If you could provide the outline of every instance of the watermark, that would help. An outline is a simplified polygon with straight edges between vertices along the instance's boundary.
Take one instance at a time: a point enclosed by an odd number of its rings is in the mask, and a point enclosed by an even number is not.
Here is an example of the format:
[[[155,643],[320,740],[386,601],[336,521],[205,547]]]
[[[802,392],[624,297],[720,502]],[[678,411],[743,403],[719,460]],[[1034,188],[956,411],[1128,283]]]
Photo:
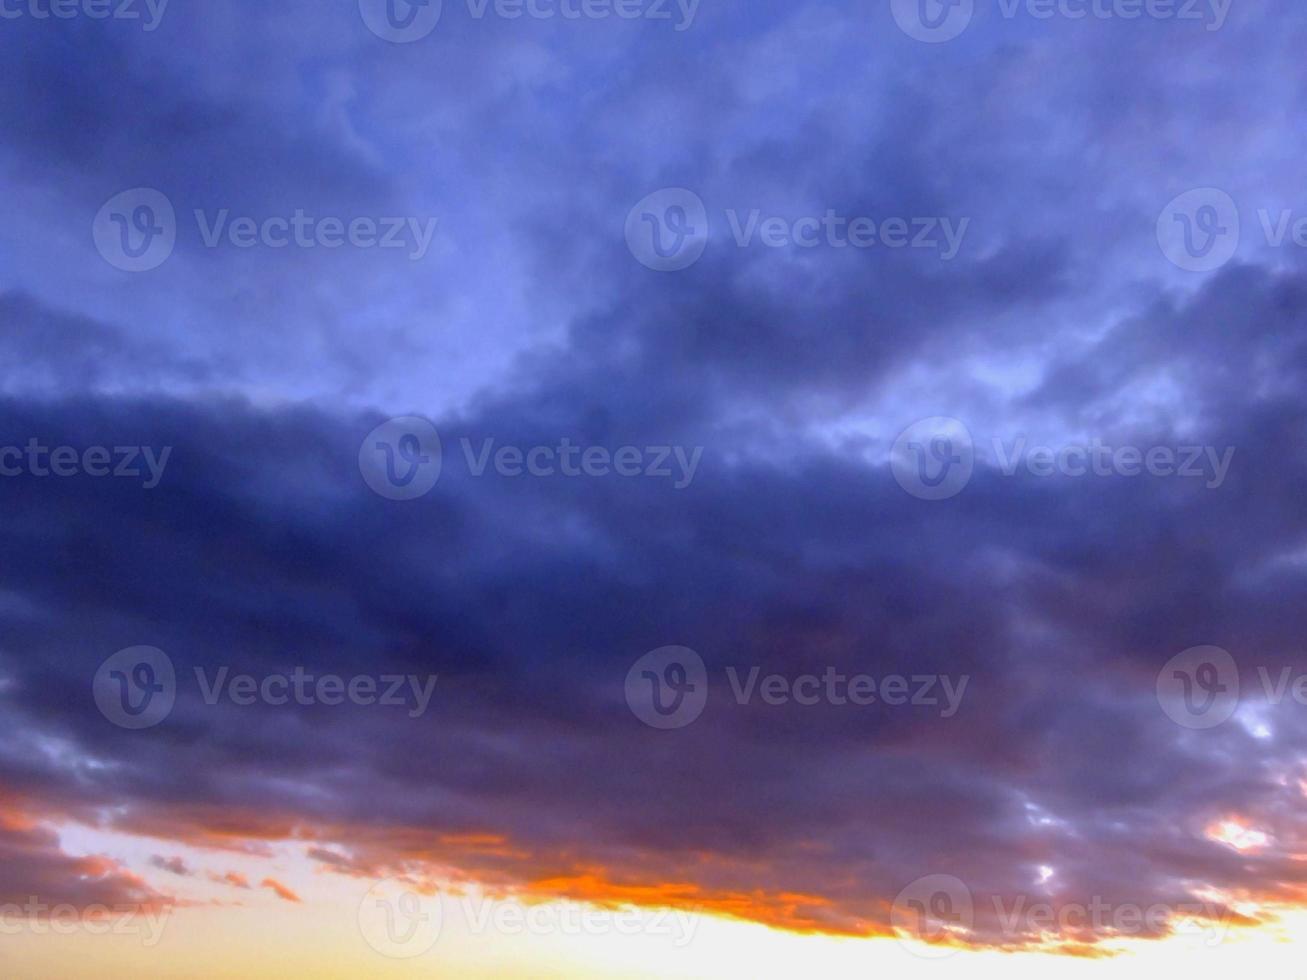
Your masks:
[[[908,217],[843,215],[829,208],[823,214],[794,217],[766,214],[759,209],[744,210],[724,209],[723,217],[735,247],[743,249],[759,247],[774,249],[914,249],[935,252],[943,262],[953,259],[960,251],[971,220],[937,216]],[[655,271],[680,271],[700,260],[707,246],[711,227],[706,205],[698,195],[684,188],[665,188],[647,196],[630,209],[625,226],[625,237],[629,249],[638,262]]]
[[[153,948],[160,942],[173,907],[171,902],[72,905],[67,903],[49,904],[34,895],[19,903],[0,903],[0,936],[14,936],[20,934],[66,936],[81,934],[96,936],[140,936],[144,947]]]
[[[1249,222],[1245,221],[1235,200],[1226,191],[1208,187],[1188,191],[1172,200],[1164,209],[1157,222],[1157,239],[1163,255],[1173,264],[1186,271],[1204,273],[1222,268],[1234,258],[1244,238]],[[1292,209],[1259,208],[1256,212],[1256,228],[1265,246],[1274,249],[1293,247],[1307,249],[1307,216]]]
[[[439,939],[443,926],[443,907],[438,893],[419,891],[401,881],[391,879],[374,883],[364,897],[356,914],[359,931],[365,942],[376,952],[393,959],[413,959],[430,951]]]
[[[106,719],[118,727],[130,730],[141,730],[154,727],[163,722],[171,713],[175,704],[177,689],[175,668],[171,659],[159,648],[148,646],[137,646],[118,651],[107,659],[98,669],[93,682],[93,696],[97,706]]]
[[[136,188],[116,194],[102,206],[92,223],[93,240],[99,253],[111,265],[126,272],[141,273],[156,269],[170,257],[175,249],[177,233],[176,213],[170,200],[158,190],[151,188]]]
[[[708,677],[705,663],[697,652],[687,647],[673,645],[655,649],[640,657],[628,671],[624,686],[626,703],[637,718],[650,727],[662,730],[680,729],[692,724],[705,711],[708,695]]]
[[[891,905],[890,922],[902,944],[919,957],[940,959],[951,956],[975,927],[975,907],[972,893],[965,883],[955,876],[944,874],[930,874],[912,881],[899,892]]]
[[[438,679],[437,675],[389,674],[361,674],[348,677],[333,673],[317,674],[300,665],[287,672],[277,672],[261,675],[233,674],[230,667],[222,666],[211,672],[202,667],[194,667],[194,678],[203,703],[213,707],[224,701],[240,708],[261,704],[275,708],[292,704],[301,707],[351,705],[361,707],[375,706],[405,709],[409,718],[417,719],[428,711]],[[93,696],[100,711],[113,725],[135,731],[154,727],[166,720],[175,706],[178,690],[178,677],[172,659],[157,647],[137,646],[117,652],[100,666],[93,681]]]
[[[910,37],[926,43],[940,43],[952,40],[962,34],[970,24],[974,15],[975,0],[891,0],[891,12],[900,29]]]
[[[389,420],[371,431],[362,442],[358,457],[359,468],[364,481],[373,492],[389,500],[412,500],[425,496],[433,489],[440,477],[443,466],[443,447],[438,431],[429,421],[414,415]]]
[[[556,445],[517,446],[513,445],[498,446],[493,438],[484,439],[477,445],[465,437],[460,443],[470,476],[481,477],[490,468],[501,477],[575,478],[584,477],[599,478],[614,475],[625,478],[640,477],[669,480],[674,490],[687,489],[693,482],[704,453],[704,447],[662,446],[623,446],[612,450],[604,446],[583,446],[563,437]]]
[[[629,250],[640,263],[653,270],[663,272],[680,271],[696,263],[703,254],[708,243],[709,225],[706,206],[697,194],[684,188],[665,188],[649,195],[636,204],[628,214],[624,233]]]
[[[1241,237],[1241,221],[1239,209],[1230,194],[1215,188],[1198,188],[1177,196],[1163,209],[1156,226],[1157,240],[1164,256],[1176,266],[1189,272],[1210,272],[1223,266],[1235,256]]]
[[[1220,30],[1226,21],[1234,0],[996,0],[1000,17],[1008,21],[1023,17],[1038,21],[1134,20],[1171,21],[1202,24],[1208,32]],[[891,12],[900,29],[911,38],[928,43],[940,43],[956,39],[971,25],[975,12],[975,0],[891,0]]]
[[[358,249],[405,250],[407,259],[418,261],[424,258],[431,247],[439,222],[435,217],[390,216],[318,217],[297,208],[291,214],[260,217],[232,216],[229,208],[211,212],[196,209],[193,213],[204,246],[212,249],[227,244],[237,249],[268,248],[335,249],[345,247]]]
[[[1175,722],[1185,728],[1200,730],[1217,727],[1233,716],[1240,702],[1240,672],[1232,655],[1224,649],[1213,646],[1200,646],[1190,648],[1176,655],[1159,672],[1156,684],[1157,698],[1164,712]]]
[[[1091,936],[1112,939],[1157,937],[1172,933],[1201,937],[1204,945],[1210,948],[1221,944],[1226,938],[1233,913],[1227,907],[1210,901],[1137,903],[1128,901],[1111,901],[1099,896],[1091,896],[1086,902],[1034,900],[1023,894],[1008,900],[996,895],[990,898],[1002,934],[1010,936],[1041,936],[1050,933],[1071,937]]]
[[[468,16],[478,21],[491,17],[504,20],[573,21],[637,20],[669,23],[677,33],[688,30],[695,20],[701,0],[465,0]],[[394,43],[410,43],[424,39],[434,31],[443,13],[443,0],[359,0],[360,13],[367,28],[381,39]]]
[[[876,705],[924,707],[938,710],[942,718],[950,718],[957,714],[971,678],[931,674],[873,676],[865,673],[845,673],[839,667],[827,666],[822,673],[787,674],[766,674],[756,665],[746,671],[730,666],[723,671],[735,704],[741,706],[759,703],[773,707],[796,706],[864,707]],[[690,647],[666,646],[642,655],[628,670],[624,686],[625,699],[632,713],[644,724],[660,730],[682,729],[698,720],[708,704],[709,674],[702,657]]]
[[[0,0],[0,20],[30,19],[35,20],[69,20],[81,17],[94,20],[136,21],[140,23],[144,32],[154,32],[160,25],[170,0]]]
[[[664,445],[608,447],[578,443],[565,436],[553,444],[501,444],[493,437],[474,441],[466,437],[459,440],[460,455],[468,476],[479,479],[491,473],[501,478],[577,479],[582,478],[648,478],[668,481],[675,490],[684,490],[694,482],[705,448]],[[434,488],[446,464],[440,434],[430,422],[419,417],[409,416],[390,420],[370,432],[361,445],[358,458],[360,471],[366,484],[379,495],[392,500],[413,500],[424,496]]]
[[[1033,444],[1023,435],[1007,441],[996,437],[990,442],[993,471],[1008,478],[1023,474],[1038,478],[1139,477],[1199,479],[1207,490],[1222,488],[1237,452],[1236,448],[1198,445],[1110,445],[1097,436],[1087,442],[1062,445]],[[914,422],[897,437],[889,452],[890,468],[897,482],[909,494],[920,499],[936,501],[954,497],[966,487],[975,472],[976,445],[967,427],[955,418],[935,417]]]
[[[822,216],[803,216],[793,220],[779,216],[764,216],[758,208],[743,214],[733,209],[726,209],[725,214],[735,244],[741,248],[753,247],[755,242],[769,248],[792,248],[811,249],[820,247],[866,249],[878,246],[889,249],[913,248],[939,252],[941,260],[948,261],[957,256],[972,219],[963,216],[956,224],[950,217],[889,217],[878,220],[865,216],[846,216],[829,209]]]
[[[1180,902],[1140,902],[1112,900],[1096,895],[1077,901],[1023,894],[988,896],[987,901],[979,901],[965,882],[950,874],[933,874],[914,880],[899,893],[891,907],[891,923],[902,946],[921,958],[938,959],[950,957],[964,947],[1036,941],[1045,946],[1059,937],[1076,944],[1092,941],[1158,937],[1171,934],[1198,938],[1209,949],[1225,941],[1235,912],[1220,903],[1199,900]],[[1052,868],[1042,870],[1051,876]]]
[[[1006,445],[997,438],[993,440],[993,450],[1000,472],[1005,476],[1015,476],[1020,469],[1035,477],[1053,477],[1112,476],[1135,477],[1144,475],[1161,478],[1173,477],[1203,480],[1206,489],[1219,489],[1224,483],[1236,452],[1235,447],[1153,445],[1149,447],[1108,445],[1096,437],[1087,443],[1062,446],[1032,445],[1023,436]]]
[[[951,718],[958,712],[971,677],[967,674],[956,677],[939,674],[888,674],[878,677],[867,674],[844,674],[833,666],[827,666],[822,674],[803,674],[792,677],[775,673],[761,676],[761,668],[754,666],[744,678],[734,666],[725,669],[736,704],[750,704],[756,699],[769,706],[783,706],[791,703],[802,706],[866,706],[881,704],[892,707],[905,706],[941,708],[940,717]]]
[[[144,489],[156,489],[163,477],[174,447],[166,446],[157,450],[149,446],[93,446],[82,449],[67,446],[49,447],[33,436],[25,446],[0,446],[0,477],[70,478],[82,475],[97,478],[116,478],[140,480]]]
[[[906,428],[898,437],[890,450],[891,471],[902,488],[913,496],[924,500],[937,501],[952,498],[961,492],[971,480],[975,464],[974,442],[967,427],[957,419],[939,416],[921,420]]]
[[[379,38],[392,43],[410,43],[422,40],[434,31],[442,15],[443,0],[359,0],[360,15],[368,29]]]
[[[210,677],[203,667],[195,667],[195,676],[204,702],[212,707],[223,700],[242,707],[260,704],[277,707],[293,703],[298,706],[339,706],[345,704],[363,707],[377,706],[405,708],[409,718],[418,719],[428,710],[438,679],[437,675],[392,674],[343,676],[331,673],[316,675],[297,665],[290,673],[273,673],[258,677],[248,674],[231,675],[229,667],[221,667]]]
[[[197,209],[192,212],[201,245],[210,249],[229,247],[241,250],[264,248],[278,250],[289,248],[333,250],[346,247],[365,250],[403,250],[407,259],[420,262],[427,254],[436,235],[439,218],[403,216],[316,216],[299,207],[290,213],[264,216],[235,215],[227,208],[211,211]],[[131,272],[144,272],[160,267],[175,250],[179,223],[172,202],[157,189],[139,188],[116,195],[100,209],[93,224],[93,239],[102,257],[114,267]]]
[[[1156,686],[1158,702],[1170,720],[1188,729],[1205,730],[1223,725],[1233,717],[1242,702],[1243,694],[1240,669],[1234,657],[1225,648],[1205,645],[1190,648],[1176,655],[1158,673]],[[1274,671],[1265,665],[1258,665],[1255,670],[1262,701],[1276,708],[1288,701],[1307,708],[1307,671],[1298,671],[1286,666]]]
[[[650,909],[633,907],[607,908],[566,900],[527,902],[517,898],[497,898],[473,891],[453,896],[436,889],[429,895],[394,879],[373,885],[359,908],[359,931],[370,948],[390,958],[409,959],[430,952],[449,923],[458,922],[458,932],[477,937],[551,937],[640,936],[665,938],[674,948],[683,948],[693,941],[700,920],[695,912],[668,908]]]

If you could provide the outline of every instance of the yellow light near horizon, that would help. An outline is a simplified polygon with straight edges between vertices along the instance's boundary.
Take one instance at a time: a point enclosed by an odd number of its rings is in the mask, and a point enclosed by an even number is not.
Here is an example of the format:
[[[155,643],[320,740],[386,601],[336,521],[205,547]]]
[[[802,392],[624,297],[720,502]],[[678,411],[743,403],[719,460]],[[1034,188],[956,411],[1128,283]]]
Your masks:
[[[178,908],[171,914],[157,946],[147,947],[137,935],[43,937],[30,932],[0,937],[0,976],[99,980],[203,977],[207,980],[292,980],[299,978],[450,978],[454,980],[507,980],[527,976],[541,980],[731,980],[743,976],[765,980],[810,976],[864,980],[873,975],[913,980],[960,977],[1000,980],[1077,980],[1110,975],[1128,980],[1151,980],[1166,971],[1202,977],[1253,969],[1272,975],[1297,975],[1296,941],[1307,940],[1307,913],[1289,913],[1276,925],[1218,933],[1196,931],[1164,940],[1115,942],[1120,955],[1108,960],[1046,954],[961,951],[943,959],[914,954],[912,945],[892,939],[856,939],[801,935],[708,915],[683,917],[679,933],[623,935],[611,928],[587,931],[524,928],[518,915],[511,931],[485,925],[494,919],[476,911],[483,896],[471,886],[472,905],[448,904],[435,944],[412,959],[391,959],[372,949],[360,929],[359,908],[373,883],[324,872],[303,854],[303,844],[278,846],[268,857],[209,851],[78,828],[65,828],[69,850],[110,853],[138,868],[162,848],[182,856],[191,868],[228,868],[246,873],[252,883],[271,874],[303,897],[301,905],[283,901],[267,890],[238,891],[195,880],[211,895],[245,904]],[[537,923],[575,921],[578,902],[546,902],[535,905]]]

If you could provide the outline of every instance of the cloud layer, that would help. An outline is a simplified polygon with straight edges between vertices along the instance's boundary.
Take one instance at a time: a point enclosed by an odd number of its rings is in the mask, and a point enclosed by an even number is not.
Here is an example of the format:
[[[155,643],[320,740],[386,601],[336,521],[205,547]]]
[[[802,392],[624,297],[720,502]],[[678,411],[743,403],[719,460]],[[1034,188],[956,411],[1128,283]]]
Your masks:
[[[18,86],[1,108],[0,177],[17,209],[0,234],[0,447],[173,447],[161,482],[23,473],[0,480],[0,718],[0,788],[48,821],[69,820],[222,850],[298,839],[324,870],[345,874],[452,875],[548,895],[702,908],[809,932],[890,934],[901,890],[928,874],[955,876],[975,901],[964,943],[1089,952],[1112,928],[1045,928],[994,913],[1016,900],[1166,907],[1176,914],[1143,932],[1163,934],[1188,906],[1243,923],[1301,899],[1307,710],[1290,697],[1271,705],[1260,682],[1302,664],[1304,368],[1302,256],[1258,240],[1255,210],[1298,208],[1299,58],[1307,17],[1245,0],[1217,32],[1175,21],[1040,22],[985,13],[955,42],[926,46],[899,31],[887,10],[769,3],[702,9],[684,33],[640,23],[475,20],[454,4],[427,41],[388,46],[347,10],[293,2],[273,14],[236,1],[170,13],[156,33],[93,23],[19,24],[0,39]],[[421,262],[377,251],[206,247],[191,214],[289,215],[299,207],[320,215],[440,217],[434,248]],[[969,219],[955,259],[924,250],[736,247],[727,212]],[[993,446],[1086,445],[1235,449],[1221,485],[1183,478],[1007,474]],[[555,447],[703,449],[693,480],[475,474],[478,447]],[[1239,254],[1218,272],[1184,275],[1158,250],[1154,225],[1170,199],[1195,185],[1224,187],[1246,213]],[[739,702],[732,677],[775,674],[967,679],[957,705]],[[133,276],[103,262],[87,230],[106,198],[138,185],[162,189],[179,212],[177,251],[158,270]],[[659,187],[691,188],[705,203],[712,231],[702,261],[676,274],[651,272],[632,257],[621,231],[631,205]],[[229,675],[436,678],[430,705],[253,703],[205,695],[222,669]],[[1180,651],[1206,643],[1228,648],[1240,665],[1245,704],[1227,724],[1204,731],[1178,725],[1157,700],[1158,673]],[[65,856],[44,826],[0,831],[4,894],[144,895],[148,885]],[[370,491],[357,464],[364,438],[388,417],[427,416],[444,445],[441,481],[422,499],[397,503]],[[904,492],[888,461],[900,431],[934,415],[961,418],[976,441],[976,472],[960,495],[937,503]],[[177,670],[176,706],[150,730],[115,727],[91,696],[97,669],[113,652],[143,644],[164,650]],[[662,732],[642,723],[627,704],[627,671],[651,649],[691,647],[705,662],[708,701],[693,724]],[[1238,847],[1210,829],[1231,820],[1265,836]],[[183,878],[188,865],[161,855],[153,868]],[[302,899],[270,876],[260,886],[293,903]]]

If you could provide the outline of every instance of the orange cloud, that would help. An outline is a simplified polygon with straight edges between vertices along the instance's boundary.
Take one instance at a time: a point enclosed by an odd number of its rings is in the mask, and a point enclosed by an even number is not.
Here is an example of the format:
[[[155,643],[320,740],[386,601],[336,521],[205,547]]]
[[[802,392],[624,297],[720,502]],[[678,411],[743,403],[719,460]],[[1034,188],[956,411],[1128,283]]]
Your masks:
[[[221,876],[211,872],[209,875],[210,879],[216,883],[227,884],[240,889],[249,889],[250,886],[245,876],[237,872],[229,871],[225,874]]]
[[[261,887],[269,888],[283,900],[297,904],[301,903],[300,897],[289,888],[272,878],[265,878],[261,883]]]
[[[320,872],[365,879],[398,878],[420,891],[475,883],[489,893],[544,900],[563,898],[609,907],[632,906],[669,908],[735,918],[797,933],[859,937],[893,935],[887,896],[857,890],[853,874],[835,883],[827,894],[766,886],[766,882],[785,878],[761,860],[747,861],[703,850],[686,851],[674,862],[665,853],[635,851],[592,857],[579,848],[532,848],[503,834],[464,827],[439,828],[306,820],[296,815],[239,808],[186,805],[120,808],[106,821],[113,829],[207,848],[251,854],[272,854],[272,845],[300,841]],[[988,948],[1028,948],[1080,957],[1101,956],[1106,935],[1089,930],[1071,930],[1057,936],[954,937],[958,945]],[[1307,906],[1307,889],[1291,880],[1272,888],[1248,889],[1228,899],[1267,906]],[[1258,921],[1234,914],[1222,904],[1211,912],[1230,925],[1253,926]],[[300,896],[270,877],[260,883],[286,901],[300,904]],[[63,814],[63,818],[106,824],[104,809],[92,814]],[[233,872],[218,880],[239,888],[250,887],[244,877]],[[0,807],[0,821],[21,822],[24,816]],[[793,859],[801,861],[808,846],[795,846]],[[1161,938],[1170,928],[1149,937]]]

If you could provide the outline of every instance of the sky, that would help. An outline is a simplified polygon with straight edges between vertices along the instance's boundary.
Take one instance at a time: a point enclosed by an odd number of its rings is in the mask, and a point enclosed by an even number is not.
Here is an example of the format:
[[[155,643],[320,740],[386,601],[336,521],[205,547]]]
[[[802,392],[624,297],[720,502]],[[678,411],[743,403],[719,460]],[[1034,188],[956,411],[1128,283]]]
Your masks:
[[[1307,925],[1307,538],[1307,353],[1306,10],[1265,0],[283,0],[0,0],[0,810],[0,973],[7,977],[703,978],[825,976],[1067,978],[1296,970]]]

